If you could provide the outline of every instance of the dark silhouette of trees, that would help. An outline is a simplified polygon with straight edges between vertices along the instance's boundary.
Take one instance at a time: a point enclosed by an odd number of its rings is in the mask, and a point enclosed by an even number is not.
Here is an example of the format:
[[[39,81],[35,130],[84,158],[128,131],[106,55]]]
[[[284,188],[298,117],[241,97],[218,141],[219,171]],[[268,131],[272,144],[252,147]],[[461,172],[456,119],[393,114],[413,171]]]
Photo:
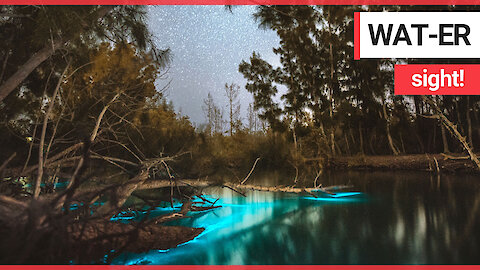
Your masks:
[[[280,47],[272,49],[280,57],[281,67],[273,67],[254,52],[248,61],[243,61],[238,68],[248,81],[245,88],[253,94],[255,107],[263,119],[267,120],[272,130],[281,130],[287,126],[294,144],[311,148],[313,143],[317,149],[314,156],[327,156],[361,154],[377,155],[382,154],[392,154],[458,152],[464,149],[456,138],[447,133],[444,126],[436,119],[421,117],[435,113],[434,109],[419,97],[393,96],[393,66],[401,60],[391,59],[365,60],[353,61],[353,11],[409,10],[418,10],[417,6],[370,6],[366,7],[354,6],[259,6],[255,15],[260,27],[275,31],[280,38]],[[465,134],[467,142],[473,147],[478,139],[478,99],[473,96],[436,96],[437,103],[447,118],[458,125],[460,134]],[[283,85],[288,90],[282,97],[282,106],[273,102],[273,97],[277,94],[279,85]],[[448,7],[433,7],[439,10],[464,10],[464,7]],[[434,60],[407,60],[412,63],[435,63]],[[452,63],[473,62],[452,60]]]

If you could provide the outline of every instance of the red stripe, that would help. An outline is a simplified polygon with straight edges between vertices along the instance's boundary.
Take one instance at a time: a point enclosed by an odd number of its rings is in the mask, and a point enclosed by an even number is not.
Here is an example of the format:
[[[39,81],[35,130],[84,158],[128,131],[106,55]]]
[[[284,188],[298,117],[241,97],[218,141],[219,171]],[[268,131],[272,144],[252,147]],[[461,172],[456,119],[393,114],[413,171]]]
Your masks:
[[[354,15],[354,60],[360,60],[360,12],[355,12]]]
[[[2,5],[90,5],[94,4],[109,5],[273,5],[271,4],[280,5],[480,5],[480,0],[2,0]]]
[[[455,270],[480,270],[480,266],[474,265],[401,265],[278,265],[248,265],[244,266],[236,265],[232,266],[224,265],[206,265],[208,266],[198,265],[161,266],[149,265],[121,266],[97,265],[69,265],[65,266],[59,265],[49,265],[29,266],[0,266],[2,270],[57,270],[63,269],[72,270],[155,270],[236,270]]]

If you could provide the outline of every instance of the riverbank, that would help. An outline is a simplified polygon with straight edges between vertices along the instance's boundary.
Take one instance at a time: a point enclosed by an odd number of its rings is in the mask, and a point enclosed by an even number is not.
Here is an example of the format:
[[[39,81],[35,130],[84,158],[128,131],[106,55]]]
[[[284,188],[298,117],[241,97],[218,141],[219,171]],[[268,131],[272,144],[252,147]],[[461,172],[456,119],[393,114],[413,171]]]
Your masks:
[[[119,250],[137,253],[146,252],[150,250],[164,250],[176,247],[181,244],[192,240],[205,230],[202,228],[194,228],[179,226],[164,226],[153,224],[139,227],[134,223],[127,224],[118,222],[103,221],[103,222],[90,223],[85,226],[73,226],[68,229],[73,239],[76,239],[74,245],[81,247],[87,245],[89,249],[96,250],[97,254],[106,254],[111,250]],[[106,239],[103,241],[97,241],[101,238]]]
[[[409,170],[454,173],[458,172],[479,174],[479,172],[472,161],[468,157],[457,154],[448,155],[442,154],[416,154],[414,155],[384,156],[364,156],[336,157],[330,158],[325,161],[325,168],[333,170],[343,170],[347,169],[356,170]]]

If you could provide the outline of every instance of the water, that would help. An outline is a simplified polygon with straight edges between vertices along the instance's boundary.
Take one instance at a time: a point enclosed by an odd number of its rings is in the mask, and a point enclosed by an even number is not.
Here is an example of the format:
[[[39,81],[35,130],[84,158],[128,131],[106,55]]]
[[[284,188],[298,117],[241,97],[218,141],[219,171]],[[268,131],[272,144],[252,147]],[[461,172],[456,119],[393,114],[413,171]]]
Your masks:
[[[155,250],[142,254],[124,254],[115,260],[114,264],[480,264],[480,179],[474,176],[443,175],[439,178],[426,173],[384,172],[338,172],[324,174],[321,181],[324,185],[351,184],[363,195],[334,198],[314,198],[308,196],[263,192],[249,192],[245,198],[227,189],[214,188],[206,191],[212,199],[220,198],[218,203],[224,207],[206,212],[193,214],[190,218],[181,220],[171,225],[179,225],[206,228],[205,232],[192,241],[170,250]],[[256,182],[276,184],[286,181],[277,176],[256,178]]]

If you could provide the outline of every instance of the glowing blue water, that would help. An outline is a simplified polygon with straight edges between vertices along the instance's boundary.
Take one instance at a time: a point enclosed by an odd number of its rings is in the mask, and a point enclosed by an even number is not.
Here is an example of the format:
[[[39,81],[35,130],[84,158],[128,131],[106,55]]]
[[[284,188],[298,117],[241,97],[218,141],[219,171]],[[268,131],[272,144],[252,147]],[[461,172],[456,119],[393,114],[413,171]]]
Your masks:
[[[207,229],[196,239],[176,248],[161,251],[155,250],[142,254],[124,254],[115,260],[114,264],[480,264],[480,182],[478,176],[452,175],[437,176],[426,173],[394,172],[336,172],[324,174],[320,180],[324,186],[350,184],[364,194],[341,193],[331,196],[314,197],[262,192],[249,192],[245,198],[227,189],[215,189],[207,191],[212,200],[220,198],[219,202],[223,207],[209,211],[192,214],[191,218],[180,220],[172,224],[194,227],[202,227]],[[284,185],[291,182],[291,178],[284,181],[269,174],[263,184]],[[150,215],[160,215],[172,210],[159,206]],[[140,213],[133,218],[140,218],[144,214]],[[124,218],[129,218],[129,213],[124,213]],[[117,217],[124,222],[131,221]]]
[[[220,197],[216,204],[223,207],[203,212],[191,214],[191,217],[174,222],[168,225],[179,225],[193,227],[202,227],[206,229],[197,238],[176,248],[168,250],[154,250],[145,254],[126,254],[118,259],[113,263],[128,264],[138,264],[142,263],[161,264],[243,264],[248,262],[248,251],[244,249],[251,243],[256,242],[260,239],[264,239],[266,244],[269,237],[282,238],[282,234],[286,234],[289,227],[294,225],[295,219],[307,212],[318,212],[326,205],[339,205],[366,202],[366,198],[361,192],[352,192],[338,193],[334,195],[323,195],[317,197],[269,193],[271,192],[249,192],[246,197],[242,197],[228,190],[222,190],[216,189],[206,198],[213,201]],[[130,220],[139,216],[133,217],[126,212],[123,219],[121,214],[113,219]],[[152,215],[156,216],[170,210],[163,208],[157,208]],[[289,248],[290,243],[286,242],[285,248]]]

